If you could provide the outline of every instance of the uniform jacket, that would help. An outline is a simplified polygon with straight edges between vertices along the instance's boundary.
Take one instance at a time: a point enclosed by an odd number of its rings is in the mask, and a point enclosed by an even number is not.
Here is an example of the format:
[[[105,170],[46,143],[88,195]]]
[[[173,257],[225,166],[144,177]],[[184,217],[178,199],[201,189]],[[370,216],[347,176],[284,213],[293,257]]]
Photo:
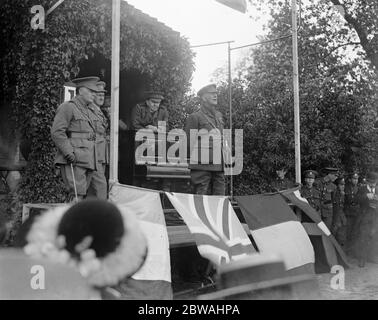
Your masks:
[[[137,130],[147,127],[148,125],[152,125],[157,127],[159,121],[165,121],[168,126],[168,112],[165,106],[160,106],[156,112],[151,114],[150,109],[146,103],[147,102],[145,102],[141,104],[137,104],[134,110],[133,119],[133,127],[136,131]]]
[[[94,105],[86,105],[82,97],[76,96],[71,100],[60,105],[57,110],[51,130],[51,136],[58,150],[55,159],[55,164],[67,164],[65,156],[69,154],[74,153],[76,161],[74,165],[94,170],[98,168],[101,164],[105,162],[105,155],[104,151],[105,137],[104,138],[105,130],[100,115]]]
[[[217,171],[223,171],[222,139],[222,137],[224,126],[222,113],[217,111],[213,112],[208,108],[204,106],[201,106],[200,110],[189,115],[186,121],[185,130],[187,136],[188,152],[188,160],[190,161],[191,156],[194,160],[194,155],[198,154],[198,164],[191,164],[189,161],[189,168],[194,170]],[[209,139],[211,130],[217,130],[218,134],[218,141],[215,142],[220,146],[220,157],[220,163],[214,165],[214,157],[213,153],[214,149],[214,143],[212,139]],[[191,129],[199,130],[203,129],[207,130],[200,137],[199,134],[194,137],[195,141],[191,141],[191,137],[190,133]],[[209,155],[207,163],[203,155],[203,151],[208,153]],[[202,141],[209,141],[209,144]]]
[[[333,182],[325,180],[324,178],[317,180],[316,186],[320,193],[321,197],[321,213],[323,217],[325,217],[332,216],[333,212],[334,193],[335,193],[337,187],[336,186]]]
[[[340,191],[341,190],[336,189],[334,193],[333,202],[333,229],[336,230],[340,227],[345,226],[346,224],[346,218],[344,209],[345,197],[345,193]]]
[[[320,212],[321,208],[321,195],[320,193],[314,186],[310,188],[308,186],[304,185],[303,185],[300,190],[301,196],[307,200],[311,207],[315,209],[316,211]]]
[[[354,216],[358,215],[359,211],[359,205],[357,197],[358,192],[359,188],[358,185],[354,186],[350,183],[347,183],[345,187],[345,206],[344,210],[346,215],[349,216]]]
[[[106,113],[105,109],[102,109],[98,106],[94,104],[94,107],[98,116],[101,121],[97,132],[99,135],[103,135],[105,139],[105,142],[99,141],[97,141],[98,150],[98,156],[101,157],[104,155],[104,163],[109,163],[110,161],[110,122]]]

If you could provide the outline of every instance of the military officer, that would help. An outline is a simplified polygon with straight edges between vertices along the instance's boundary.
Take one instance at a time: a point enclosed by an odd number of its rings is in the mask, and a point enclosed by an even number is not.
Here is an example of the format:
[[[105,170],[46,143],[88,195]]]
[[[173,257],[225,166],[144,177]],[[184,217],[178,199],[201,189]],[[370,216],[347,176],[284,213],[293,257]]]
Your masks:
[[[376,221],[378,212],[378,188],[376,187],[378,178],[377,174],[373,172],[369,172],[366,177],[367,185],[360,187],[357,196],[358,201],[360,205],[360,220],[358,232],[357,249],[359,264],[360,267],[364,267],[370,251],[372,244],[372,240],[375,234]]]
[[[334,168],[327,167],[322,170],[326,175],[322,178],[316,181],[316,188],[320,191],[321,197],[321,213],[322,219],[328,228],[331,229],[332,224],[333,212],[333,199],[336,188],[334,182],[337,178],[338,169]]]
[[[304,173],[304,184],[301,188],[300,190],[301,196],[307,200],[311,207],[315,209],[320,214],[321,207],[320,198],[320,192],[314,187],[314,183],[317,173],[316,171],[312,170],[306,170]]]
[[[344,209],[345,197],[345,181],[344,177],[339,176],[335,181],[336,188],[333,199],[333,211],[332,232],[340,245],[344,248],[346,243],[346,231],[347,223]]]
[[[144,128],[153,130],[154,132],[158,132],[158,121],[165,121],[167,127],[168,123],[168,112],[167,108],[163,105],[161,105],[161,101],[165,98],[163,96],[160,92],[150,91],[146,93],[146,102],[139,104],[137,104],[134,110],[133,119],[133,129],[138,130]]]
[[[104,143],[104,137],[96,134],[102,126],[102,122],[93,104],[95,95],[98,91],[97,83],[100,79],[97,77],[87,77],[73,80],[77,88],[77,94],[72,100],[62,103],[57,109],[53,124],[51,130],[52,139],[57,148],[57,153],[55,159],[55,164],[60,166],[62,177],[70,192],[71,200],[75,195],[75,184],[79,200],[83,199],[86,195],[91,182],[94,170],[102,170],[104,159],[97,150],[98,146]]]
[[[92,177],[88,188],[87,197],[93,196],[101,199],[107,199],[107,181],[105,175],[106,162],[107,158],[109,132],[108,127],[109,127],[109,123],[105,113],[103,112],[102,107],[104,105],[105,97],[105,89],[106,83],[100,80],[97,84],[98,91],[95,95],[93,107],[99,119],[98,126],[96,126],[96,137],[97,157],[98,161],[101,161],[101,164],[98,169],[93,172]]]
[[[354,173],[349,174],[347,182],[345,188],[345,212],[347,223],[347,254],[353,254],[353,250],[355,243],[357,235],[357,218],[359,215],[360,210],[358,201],[357,200],[357,195],[359,187],[358,185],[359,175],[357,172],[352,172]]]
[[[200,99],[201,106],[199,110],[189,115],[185,125],[185,130],[187,137],[190,162],[191,176],[191,183],[195,194],[200,194],[225,195],[225,184],[222,151],[222,135],[224,126],[222,114],[217,110],[218,102],[216,85],[211,84],[204,87],[197,92]],[[213,132],[213,138],[207,146],[205,141]],[[199,157],[197,162],[194,156],[196,153]],[[208,151],[208,159],[204,156]],[[195,133],[191,136],[191,131]],[[202,128],[203,133],[199,132]]]

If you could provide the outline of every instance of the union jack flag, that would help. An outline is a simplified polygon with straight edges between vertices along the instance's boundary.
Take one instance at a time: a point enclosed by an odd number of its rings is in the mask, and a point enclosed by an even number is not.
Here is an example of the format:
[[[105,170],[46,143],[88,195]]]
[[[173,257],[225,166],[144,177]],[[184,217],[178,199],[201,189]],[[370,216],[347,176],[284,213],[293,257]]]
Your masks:
[[[216,265],[220,265],[227,262],[244,258],[248,255],[256,253],[256,252],[248,236],[236,215],[227,197],[221,196],[209,196],[175,193],[166,193],[175,208],[183,218],[190,231],[193,235],[200,253],[203,257],[208,259]]]

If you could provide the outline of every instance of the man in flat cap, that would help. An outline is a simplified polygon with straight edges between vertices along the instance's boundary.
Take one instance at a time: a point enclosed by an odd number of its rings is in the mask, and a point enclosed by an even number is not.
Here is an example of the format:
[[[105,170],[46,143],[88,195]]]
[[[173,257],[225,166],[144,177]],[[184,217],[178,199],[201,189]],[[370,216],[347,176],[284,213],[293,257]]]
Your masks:
[[[87,77],[76,79],[72,81],[76,86],[77,94],[72,100],[62,103],[57,109],[53,124],[51,130],[51,136],[57,148],[57,153],[55,159],[55,164],[60,166],[62,177],[64,182],[68,188],[72,200],[75,195],[75,185],[79,200],[85,198],[93,176],[93,172],[102,170],[103,158],[99,157],[97,149],[97,139],[104,141],[104,137],[99,136],[95,134],[101,130],[102,122],[96,111],[94,104],[95,95],[98,91],[97,83],[100,79],[97,77]]]
[[[93,107],[99,119],[98,126],[96,126],[96,141],[97,161],[101,163],[98,167],[98,170],[93,171],[92,178],[89,185],[87,195],[89,197],[96,197],[100,199],[107,199],[107,182],[105,174],[105,168],[107,163],[108,157],[107,157],[109,134],[109,123],[107,117],[101,108],[104,104],[105,98],[105,89],[106,83],[100,80],[97,84],[98,92],[95,94]]]
[[[150,91],[146,93],[146,98],[145,102],[136,105],[133,115],[132,123],[135,130],[138,130],[144,128],[153,130],[153,132],[158,132],[158,121],[165,121],[167,126],[168,122],[168,111],[165,106],[161,105],[161,101],[165,98],[162,93],[154,91]]]
[[[378,190],[377,185],[378,177],[377,173],[373,172],[369,172],[366,177],[367,186],[360,187],[357,196],[357,198],[360,205],[360,209],[358,233],[357,248],[357,253],[359,261],[359,266],[364,267],[367,259],[372,248],[373,243],[372,242],[374,235],[375,237],[378,211]]]
[[[358,184],[359,176],[358,172],[355,171],[348,174],[346,183],[345,188],[345,202],[344,209],[346,217],[347,223],[347,237],[346,248],[347,254],[354,254],[354,247],[357,238],[357,234],[356,221],[360,211],[360,209],[357,197],[358,192],[359,188]]]
[[[320,196],[320,192],[314,187],[314,183],[317,173],[316,171],[312,170],[306,170],[304,173],[304,183],[300,190],[301,196],[307,200],[310,206],[314,208],[320,214],[321,207]]]
[[[320,191],[321,199],[321,213],[322,219],[328,228],[331,229],[333,216],[333,202],[334,194],[336,190],[336,186],[334,182],[337,178],[338,169],[336,168],[327,167],[322,170],[321,171],[326,175],[321,178],[315,181],[316,187]]]
[[[277,175],[275,179],[272,183],[272,188],[273,192],[277,192],[283,190],[289,189],[293,187],[295,185],[294,184],[291,180],[286,177],[287,169],[286,167],[282,166],[280,167],[278,167],[276,171],[276,175]]]
[[[189,151],[188,158],[190,159],[191,181],[194,193],[196,194],[225,195],[225,185],[222,150],[222,136],[224,127],[222,114],[217,110],[218,102],[216,85],[210,84],[199,90],[198,95],[200,99],[201,106],[199,110],[189,115],[185,125],[185,131],[187,136],[188,150]],[[195,160],[194,154],[198,155],[198,164]],[[208,157],[204,156],[208,152]],[[209,141],[207,145],[205,141]],[[212,140],[209,139],[212,135]]]

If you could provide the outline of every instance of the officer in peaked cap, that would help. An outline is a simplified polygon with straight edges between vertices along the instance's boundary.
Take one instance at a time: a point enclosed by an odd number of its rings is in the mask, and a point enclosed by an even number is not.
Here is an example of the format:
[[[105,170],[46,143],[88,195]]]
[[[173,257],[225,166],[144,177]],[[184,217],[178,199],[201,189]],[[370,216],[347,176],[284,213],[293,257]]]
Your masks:
[[[98,134],[102,129],[103,124],[95,107],[94,102],[97,92],[100,91],[97,84],[100,79],[97,77],[86,77],[72,80],[76,87],[76,91],[77,95],[71,100],[63,103],[57,108],[53,124],[51,130],[51,136],[57,148],[57,153],[55,159],[55,164],[59,166],[63,180],[68,188],[72,199],[75,194],[75,185],[78,197],[81,199],[86,196],[94,171],[101,171],[104,159],[100,157],[97,148],[97,140],[102,140],[105,138]]]
[[[358,184],[359,178],[359,173],[355,171],[348,173],[345,188],[345,197],[344,210],[346,217],[347,222],[346,239],[346,250],[347,254],[351,255],[355,255],[355,246],[357,238],[357,220],[359,215],[360,209],[357,197],[358,190],[359,188]]]
[[[158,121],[164,121],[167,127],[168,123],[168,117],[169,117],[167,108],[160,103],[164,98],[163,93],[156,91],[146,91],[145,94],[145,102],[136,105],[134,109],[133,116],[133,127],[135,130],[144,129],[142,128],[150,129],[157,133],[158,129]]]
[[[107,199],[107,181],[105,173],[107,161],[109,158],[107,155],[109,145],[108,141],[110,140],[109,133],[110,135],[108,118],[102,108],[104,104],[105,98],[105,91],[106,83],[103,81],[98,81],[96,85],[98,90],[95,96],[94,103],[94,109],[99,119],[100,119],[99,124],[96,128],[96,137],[97,161],[101,163],[99,166],[98,170],[94,171],[88,188],[87,197],[96,197],[100,199]]]
[[[321,215],[324,222],[329,229],[331,229],[333,216],[333,200],[334,194],[336,190],[336,186],[333,182],[336,180],[339,169],[331,167],[326,167],[321,170],[321,172],[326,175],[316,181],[315,182],[317,188],[320,192],[321,200]]]
[[[224,195],[225,191],[225,187],[223,161],[223,155],[222,136],[224,127],[222,114],[219,110],[218,106],[217,91],[215,84],[210,84],[198,90],[198,95],[200,99],[201,106],[199,110],[189,115],[185,125],[185,131],[187,136],[188,146],[188,153],[190,161],[189,166],[191,170],[191,183],[195,194],[203,194]],[[214,132],[212,141],[207,145],[201,145],[205,139],[200,139],[197,131],[206,130],[208,136],[210,132]],[[197,148],[198,161],[193,161],[192,156],[195,152],[194,148]],[[196,133],[195,137],[191,135],[191,131]],[[221,140],[214,145],[215,139]],[[208,157],[203,156],[208,152]],[[205,138],[204,133],[200,137]],[[193,137],[197,140],[191,141]]]
[[[213,94],[217,93],[216,85],[214,84],[211,84],[207,85],[201,88],[197,93],[197,95],[200,97],[204,95],[202,94],[209,93],[215,93]]]
[[[320,213],[321,208],[320,197],[320,193],[314,186],[314,182],[317,175],[317,172],[314,170],[308,170],[304,171],[304,183],[300,190],[301,196],[307,200],[311,207],[315,208],[314,209]]]

